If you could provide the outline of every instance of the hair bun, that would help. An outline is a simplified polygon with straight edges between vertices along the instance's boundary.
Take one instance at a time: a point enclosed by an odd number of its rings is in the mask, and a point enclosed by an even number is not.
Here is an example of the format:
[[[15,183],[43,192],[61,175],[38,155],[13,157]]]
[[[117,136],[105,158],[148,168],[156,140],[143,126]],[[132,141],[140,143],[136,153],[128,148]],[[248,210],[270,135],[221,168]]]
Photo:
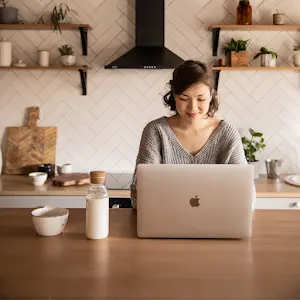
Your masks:
[[[206,72],[208,72],[208,69],[206,64],[199,62],[198,61],[198,65]]]

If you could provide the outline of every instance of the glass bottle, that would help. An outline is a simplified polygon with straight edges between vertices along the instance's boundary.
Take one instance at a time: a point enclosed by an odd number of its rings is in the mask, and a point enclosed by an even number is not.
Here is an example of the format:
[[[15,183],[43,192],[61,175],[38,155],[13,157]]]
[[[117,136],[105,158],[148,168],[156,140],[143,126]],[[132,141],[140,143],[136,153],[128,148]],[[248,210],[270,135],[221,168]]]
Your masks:
[[[239,25],[252,25],[252,8],[250,4],[249,0],[240,0],[237,9],[237,22],[235,22]]]
[[[103,239],[107,237],[109,233],[109,198],[107,190],[105,186],[105,177],[106,173],[103,171],[91,171],[90,174],[90,179],[91,183],[88,192],[86,196],[86,237],[90,239]]]

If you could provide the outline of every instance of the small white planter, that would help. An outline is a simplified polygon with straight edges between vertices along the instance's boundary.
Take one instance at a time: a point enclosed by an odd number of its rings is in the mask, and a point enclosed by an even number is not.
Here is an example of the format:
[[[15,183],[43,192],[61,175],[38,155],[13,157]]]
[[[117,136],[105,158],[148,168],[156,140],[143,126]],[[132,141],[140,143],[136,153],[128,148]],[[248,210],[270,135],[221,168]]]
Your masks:
[[[276,67],[276,63],[277,59],[273,57],[272,58],[272,54],[261,54],[261,67]]]
[[[295,65],[293,66],[299,67],[300,65],[300,54],[294,54],[294,55],[289,57],[289,60]]]
[[[71,66],[75,65],[76,61],[76,59],[75,55],[64,55],[62,56],[61,57],[61,61],[64,66]]]

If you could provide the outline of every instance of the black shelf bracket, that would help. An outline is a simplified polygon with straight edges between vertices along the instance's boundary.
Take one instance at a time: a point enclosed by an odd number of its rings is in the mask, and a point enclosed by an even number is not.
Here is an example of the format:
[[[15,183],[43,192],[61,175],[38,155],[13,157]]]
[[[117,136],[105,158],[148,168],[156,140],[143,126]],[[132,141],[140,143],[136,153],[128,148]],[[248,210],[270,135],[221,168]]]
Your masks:
[[[88,29],[84,27],[79,27],[81,37],[82,47],[82,53],[85,57],[87,54],[88,50],[87,50],[88,34]]]
[[[217,56],[218,52],[219,38],[220,32],[220,28],[213,28],[213,35],[212,33],[213,41],[213,56]]]
[[[79,69],[80,76],[81,80],[82,94],[83,95],[87,95],[87,71],[82,69]]]
[[[215,91],[218,91],[219,80],[220,74],[221,71],[219,70],[215,70],[213,71],[214,73],[214,80],[215,78],[214,82],[215,80],[214,85],[215,83],[214,87]]]

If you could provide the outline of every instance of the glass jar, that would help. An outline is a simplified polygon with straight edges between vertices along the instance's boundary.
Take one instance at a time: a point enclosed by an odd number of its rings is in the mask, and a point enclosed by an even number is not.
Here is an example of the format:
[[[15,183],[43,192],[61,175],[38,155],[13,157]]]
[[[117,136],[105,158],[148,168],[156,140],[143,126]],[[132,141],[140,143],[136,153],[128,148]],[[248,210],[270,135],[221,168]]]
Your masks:
[[[250,4],[249,0],[240,0],[237,9],[237,25],[252,25],[252,8]]]
[[[104,184],[105,178],[106,173],[102,171],[90,171],[90,177],[91,183],[88,192],[86,196],[86,237],[90,239],[103,239],[107,237],[109,233],[109,198],[107,190]]]

